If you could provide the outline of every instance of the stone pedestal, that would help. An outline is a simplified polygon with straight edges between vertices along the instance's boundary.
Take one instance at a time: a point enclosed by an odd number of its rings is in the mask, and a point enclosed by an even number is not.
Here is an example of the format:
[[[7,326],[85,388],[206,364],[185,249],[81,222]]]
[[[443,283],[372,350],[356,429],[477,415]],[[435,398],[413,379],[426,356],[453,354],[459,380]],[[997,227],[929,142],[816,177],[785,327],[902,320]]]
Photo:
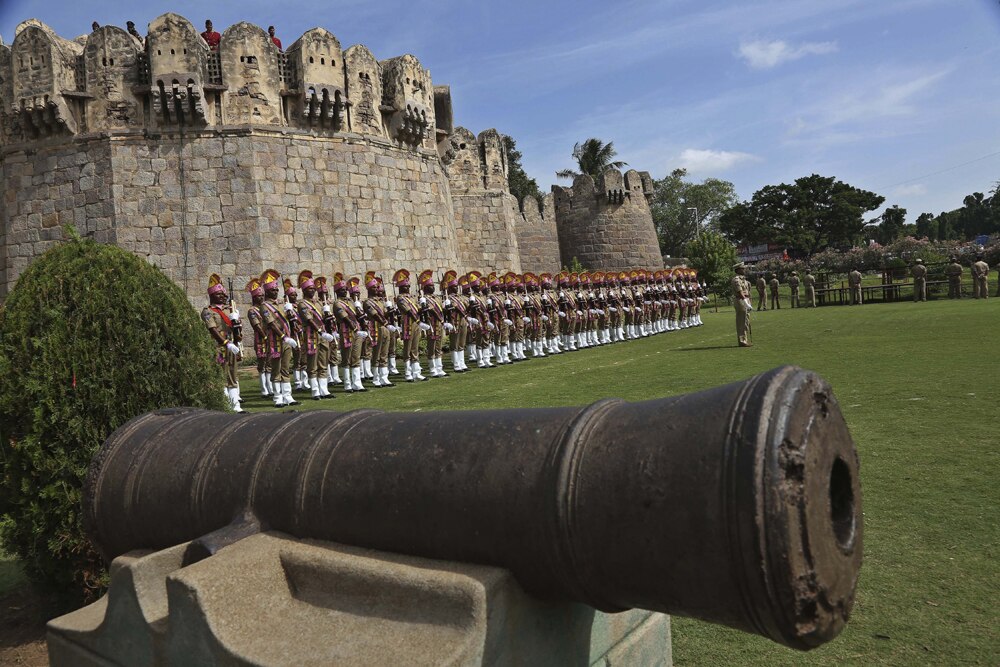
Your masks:
[[[528,596],[506,570],[491,567],[431,560],[295,538],[272,532],[246,538],[193,565],[181,567],[187,543],[157,552],[132,552],[113,561],[110,592],[98,602],[48,623],[48,647],[52,666],[239,665],[492,665],[671,665],[670,627],[667,615],[637,610],[609,615],[579,604],[547,603]]]

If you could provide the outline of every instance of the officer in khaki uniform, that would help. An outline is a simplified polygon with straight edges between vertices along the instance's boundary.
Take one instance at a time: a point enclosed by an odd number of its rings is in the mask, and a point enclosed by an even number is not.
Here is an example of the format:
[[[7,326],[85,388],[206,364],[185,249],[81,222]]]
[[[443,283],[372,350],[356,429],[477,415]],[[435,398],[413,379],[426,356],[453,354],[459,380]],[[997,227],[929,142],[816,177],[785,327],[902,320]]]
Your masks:
[[[766,310],[766,294],[767,284],[763,274],[759,274],[756,281],[756,288],[758,295],[758,301],[757,308],[760,312]]]
[[[807,307],[816,307],[816,292],[815,290],[816,278],[812,275],[811,270],[807,269],[803,281],[806,291]]]
[[[769,285],[770,299],[770,307],[773,309],[780,309],[780,300],[778,292],[779,286],[779,281],[776,274],[772,272],[768,285]]]
[[[979,299],[988,299],[988,284],[989,266],[984,260],[982,254],[977,254],[976,259],[971,268],[973,283],[973,290],[974,298]]]
[[[749,281],[745,277],[745,264],[739,263],[733,266],[736,273],[731,282],[731,294],[736,314],[736,327],[739,347],[749,347],[753,345],[750,339],[750,313],[752,309]]]
[[[862,279],[862,274],[856,268],[848,274],[848,280],[851,305],[861,305],[863,301],[861,285]]]
[[[236,371],[240,355],[239,347],[241,327],[239,321],[239,312],[231,308],[227,309],[229,297],[218,274],[211,274],[207,292],[211,303],[202,310],[202,319],[217,346],[216,361],[223,367],[226,379],[225,394],[234,412],[242,412],[240,405],[239,386]]]
[[[951,263],[946,267],[945,272],[949,285],[949,299],[959,299],[962,297],[961,290],[962,277],[963,269],[956,256],[950,257]]]
[[[799,291],[800,280],[796,271],[792,271],[790,276],[787,281],[790,288],[791,296],[791,308],[800,308]]]
[[[926,293],[926,281],[927,269],[924,265],[922,259],[917,258],[911,270],[913,281],[913,287],[914,291],[913,300],[915,302],[927,300]]]

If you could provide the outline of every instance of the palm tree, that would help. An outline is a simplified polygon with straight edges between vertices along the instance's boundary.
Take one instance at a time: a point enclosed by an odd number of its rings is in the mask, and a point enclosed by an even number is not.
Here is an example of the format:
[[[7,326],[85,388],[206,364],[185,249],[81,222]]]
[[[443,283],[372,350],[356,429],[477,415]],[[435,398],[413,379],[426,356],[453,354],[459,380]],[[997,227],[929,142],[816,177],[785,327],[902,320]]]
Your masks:
[[[559,170],[556,174],[558,178],[574,178],[582,174],[588,174],[596,178],[608,167],[620,168],[628,164],[622,161],[612,161],[617,154],[613,146],[613,142],[604,143],[600,139],[590,138],[582,143],[575,143],[572,155],[579,167],[580,172],[570,169]]]

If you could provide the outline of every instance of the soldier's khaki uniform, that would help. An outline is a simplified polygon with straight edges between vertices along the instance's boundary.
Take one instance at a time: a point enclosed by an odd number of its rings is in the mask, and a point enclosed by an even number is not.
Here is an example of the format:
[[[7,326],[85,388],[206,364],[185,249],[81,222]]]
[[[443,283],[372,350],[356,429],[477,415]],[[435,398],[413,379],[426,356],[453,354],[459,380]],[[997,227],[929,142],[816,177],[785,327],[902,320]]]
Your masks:
[[[972,265],[971,270],[973,281],[973,288],[974,298],[979,299],[988,299],[988,283],[989,265],[984,261],[980,259]]]
[[[815,289],[816,279],[812,274],[807,272],[806,276],[802,279],[805,286],[807,303],[808,307],[817,307],[816,298],[816,293]]]
[[[912,267],[911,271],[913,278],[913,286],[914,290],[913,299],[914,302],[923,301],[927,301],[926,290],[926,282],[927,268],[921,263],[917,263]]]
[[[772,277],[769,282],[770,304],[772,309],[780,309],[780,300],[778,292],[779,284],[777,277]]]
[[[961,287],[963,268],[956,260],[946,267],[945,272],[949,285],[949,298],[954,299],[960,299],[962,296],[961,291]]]
[[[763,276],[758,276],[756,283],[756,288],[758,295],[757,309],[760,311],[766,310],[766,294],[767,284]]]
[[[790,288],[791,298],[791,307],[796,308],[800,307],[799,296],[799,290],[800,280],[796,273],[794,273],[789,277],[787,282]]]
[[[861,285],[862,279],[862,274],[856,269],[849,273],[848,280],[849,285],[850,301],[850,305],[861,305],[863,302]]]
[[[742,275],[737,274],[731,281],[731,293],[736,314],[736,328],[739,346],[747,347],[751,345],[748,335],[750,330],[750,285],[747,279]]]

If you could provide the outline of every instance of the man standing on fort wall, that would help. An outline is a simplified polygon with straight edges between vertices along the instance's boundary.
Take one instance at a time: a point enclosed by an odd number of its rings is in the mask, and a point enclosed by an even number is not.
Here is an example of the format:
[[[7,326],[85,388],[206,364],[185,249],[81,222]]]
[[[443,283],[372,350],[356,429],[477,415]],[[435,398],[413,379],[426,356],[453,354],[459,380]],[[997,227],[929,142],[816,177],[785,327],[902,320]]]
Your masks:
[[[206,20],[205,25],[205,31],[201,35],[211,51],[218,51],[221,40],[221,34],[213,30],[213,24],[211,20]]]

